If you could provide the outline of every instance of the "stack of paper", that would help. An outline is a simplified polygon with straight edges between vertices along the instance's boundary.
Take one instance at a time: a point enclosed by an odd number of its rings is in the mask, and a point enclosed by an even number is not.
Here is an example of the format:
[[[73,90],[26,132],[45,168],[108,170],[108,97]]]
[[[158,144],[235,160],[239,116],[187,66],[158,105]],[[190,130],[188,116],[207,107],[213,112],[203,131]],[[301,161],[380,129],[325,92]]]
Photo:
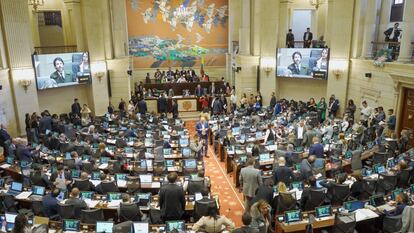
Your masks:
[[[115,200],[108,202],[108,208],[117,208],[120,204],[122,200]]]
[[[95,200],[87,199],[85,200],[84,200],[90,209],[91,208],[95,208],[95,207],[99,202],[99,200]]]
[[[364,209],[359,209],[355,211],[356,213],[356,222],[357,222],[369,219],[376,218],[380,216],[371,210],[366,208],[362,208]]]
[[[22,192],[16,196],[14,197],[17,199],[26,199],[33,193],[30,191],[26,191]]]

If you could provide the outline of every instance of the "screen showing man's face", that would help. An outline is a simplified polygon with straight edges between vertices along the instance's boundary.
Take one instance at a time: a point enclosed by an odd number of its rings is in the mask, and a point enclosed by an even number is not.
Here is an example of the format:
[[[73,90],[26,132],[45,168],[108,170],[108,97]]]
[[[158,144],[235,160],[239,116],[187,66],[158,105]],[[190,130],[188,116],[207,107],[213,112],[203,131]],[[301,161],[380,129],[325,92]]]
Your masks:
[[[64,63],[62,61],[58,60],[56,60],[55,64],[55,68],[58,72],[62,73],[64,69]]]
[[[295,54],[293,60],[295,64],[300,64],[301,60],[301,56],[299,54]]]

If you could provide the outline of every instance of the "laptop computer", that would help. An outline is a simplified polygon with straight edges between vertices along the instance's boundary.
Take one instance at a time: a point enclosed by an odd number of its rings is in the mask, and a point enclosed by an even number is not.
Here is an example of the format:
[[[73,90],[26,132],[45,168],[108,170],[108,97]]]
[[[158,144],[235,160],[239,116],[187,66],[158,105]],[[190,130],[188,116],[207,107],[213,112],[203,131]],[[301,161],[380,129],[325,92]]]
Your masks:
[[[185,225],[184,221],[166,221],[166,231],[167,233],[172,232],[183,232],[185,229]]]
[[[183,157],[186,158],[191,156],[191,149],[188,147],[183,147],[182,149],[181,147],[181,152]]]
[[[45,194],[45,187],[41,186],[39,186],[33,185],[32,188],[32,194],[30,198],[33,199],[37,200],[41,200]]]
[[[17,217],[17,213],[13,213],[7,212],[5,214],[6,228],[7,232],[8,232],[12,231],[14,227],[15,219]]]
[[[92,191],[81,191],[80,194],[80,198],[83,200],[92,200],[94,195],[94,192]]]
[[[190,169],[195,169],[197,167],[197,163],[195,159],[186,159],[188,160],[184,160],[184,167]]]
[[[139,206],[146,207],[150,203],[151,197],[151,193],[137,193],[135,197],[135,201],[138,205]]]
[[[113,231],[114,222],[110,221],[97,221],[96,224],[96,233],[112,233]]]
[[[132,227],[132,233],[149,233],[149,223],[139,222],[133,222]]]
[[[7,194],[14,195],[12,196],[17,196],[19,194],[23,191],[23,184],[19,182],[12,182],[12,183],[8,191],[7,190]]]
[[[80,220],[70,219],[64,219],[63,222],[63,231],[66,232],[79,232],[80,230]]]
[[[316,207],[315,210],[315,214],[316,218],[323,218],[332,216],[332,206],[330,205],[327,205],[325,206]]]
[[[100,174],[101,176],[100,172],[92,172],[91,176],[91,180],[100,180]]]
[[[285,222],[289,224],[289,223],[298,222],[302,220],[302,218],[301,211],[299,210],[292,210],[290,211],[286,211],[284,214],[285,217],[284,218]]]
[[[384,195],[374,195],[370,197],[369,200],[370,205],[371,205],[377,208],[381,212],[385,210],[390,211],[396,208],[389,205],[385,203]]]
[[[344,205],[344,209],[348,210],[348,212],[352,212],[365,207],[365,202],[357,200],[353,201],[344,202],[343,207]]]
[[[299,190],[303,190],[303,182],[297,181],[299,182],[292,182],[291,185],[291,189],[295,189],[295,188]]]

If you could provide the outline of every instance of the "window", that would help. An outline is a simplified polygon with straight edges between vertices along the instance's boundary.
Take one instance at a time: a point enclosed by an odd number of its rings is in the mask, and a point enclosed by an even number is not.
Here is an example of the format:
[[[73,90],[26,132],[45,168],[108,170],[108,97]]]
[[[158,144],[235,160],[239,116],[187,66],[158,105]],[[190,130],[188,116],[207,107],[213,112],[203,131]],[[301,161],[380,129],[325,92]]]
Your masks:
[[[391,6],[390,18],[390,22],[399,22],[403,20],[404,1],[405,0],[393,0],[393,2]]]

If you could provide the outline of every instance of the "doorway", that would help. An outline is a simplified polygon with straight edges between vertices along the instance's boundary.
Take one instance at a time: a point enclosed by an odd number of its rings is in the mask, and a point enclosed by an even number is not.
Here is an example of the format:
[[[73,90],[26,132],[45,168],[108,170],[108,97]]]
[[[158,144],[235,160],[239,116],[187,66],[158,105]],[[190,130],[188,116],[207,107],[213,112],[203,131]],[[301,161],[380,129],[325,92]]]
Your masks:
[[[292,31],[295,37],[295,41],[302,41],[303,39],[303,35],[306,31],[306,28],[311,28],[312,30],[312,20],[313,10],[310,10],[304,9],[302,10],[295,10],[293,11],[292,22]],[[316,38],[316,34],[312,37]]]

